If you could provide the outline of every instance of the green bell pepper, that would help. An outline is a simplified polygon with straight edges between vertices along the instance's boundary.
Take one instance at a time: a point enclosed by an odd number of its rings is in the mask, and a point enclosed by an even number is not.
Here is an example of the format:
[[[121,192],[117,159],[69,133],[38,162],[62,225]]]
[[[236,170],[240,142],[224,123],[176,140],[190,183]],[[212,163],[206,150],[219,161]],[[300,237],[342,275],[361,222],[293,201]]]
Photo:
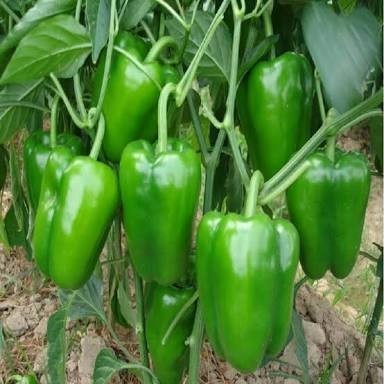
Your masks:
[[[273,220],[263,213],[255,210],[247,210],[245,215],[210,212],[203,217],[198,229],[196,263],[197,284],[203,317],[208,338],[216,353],[227,360],[230,364],[243,373],[252,372],[257,369],[265,357],[273,357],[279,354],[286,344],[290,328],[294,293],[294,279],[299,257],[299,238],[295,227],[289,222],[283,219]],[[248,202],[254,197],[248,196]]]
[[[121,158],[119,176],[123,208],[123,217],[128,247],[133,264],[139,275],[146,281],[155,281],[163,285],[168,285],[176,282],[185,276],[188,264],[188,255],[192,234],[192,229],[196,211],[200,189],[201,169],[199,157],[188,144],[176,139],[169,139],[166,151],[157,153],[152,145],[144,141],[138,141],[128,144],[124,150]]]
[[[334,164],[323,152],[317,152],[309,157],[310,166],[295,182],[287,191],[287,203],[291,219],[299,231],[301,244],[300,260],[304,271],[309,278],[316,279],[322,278],[329,268],[336,278],[345,278],[351,271],[355,263],[359,250],[370,186],[370,172],[366,161],[363,156],[357,153],[342,153],[337,151]]]
[[[167,332],[172,322],[181,309],[191,298],[194,292],[194,288],[178,288],[171,286],[167,287],[161,286],[155,283],[151,283],[146,287],[145,300],[146,335],[148,347],[152,361],[155,375],[157,376],[161,384],[179,384],[181,380],[188,361],[189,348],[185,343],[192,331],[194,319],[195,304],[191,305],[179,320],[163,344],[163,339]]]
[[[310,136],[313,92],[313,77],[310,65],[304,56],[291,52],[287,52],[271,61],[257,63],[244,80],[239,88],[237,100],[241,129],[245,135],[248,147],[249,156],[254,169],[259,169],[267,180],[271,177],[288,161],[292,154],[304,144]]]
[[[43,175],[48,159],[52,151],[52,148],[50,142],[50,133],[40,130],[38,131],[34,131],[26,140],[24,146],[24,165],[27,188],[30,203],[33,210],[36,211],[38,205]],[[80,138],[74,135],[66,133],[62,133],[57,136],[57,144],[59,145],[68,147],[73,155],[82,154],[84,150],[83,144]]]
[[[123,150],[127,143],[139,139],[143,139],[152,142],[156,139],[157,129],[157,108],[161,87],[170,82],[177,82],[179,77],[176,70],[170,66],[161,64],[147,56],[148,48],[144,41],[128,32],[120,32],[115,41],[115,46],[125,50],[135,62],[120,52],[114,52],[112,56],[110,74],[102,109],[106,123],[106,128],[103,143],[103,149],[108,159],[115,162],[119,161]],[[101,87],[106,57],[102,56],[96,72],[93,96],[93,104],[97,103]]]
[[[103,246],[119,202],[118,180],[114,171],[108,166],[89,157],[78,156],[74,157],[69,149],[58,145],[53,151],[49,159],[44,173],[41,191],[41,196],[37,212],[33,237],[33,247],[36,260],[41,270],[55,282],[59,287],[67,289],[76,289],[82,286],[91,276]]]

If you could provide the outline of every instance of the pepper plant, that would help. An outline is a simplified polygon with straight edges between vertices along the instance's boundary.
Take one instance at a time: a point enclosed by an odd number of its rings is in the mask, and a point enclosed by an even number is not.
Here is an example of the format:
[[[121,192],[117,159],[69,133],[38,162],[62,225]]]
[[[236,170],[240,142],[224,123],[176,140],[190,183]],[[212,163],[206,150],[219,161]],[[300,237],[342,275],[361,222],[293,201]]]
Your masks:
[[[62,0],[0,1],[0,164],[2,188],[9,167],[12,205],[1,224],[1,240],[8,246],[23,245],[45,278],[58,286],[61,306],[48,321],[48,377],[51,383],[64,383],[67,348],[66,321],[95,316],[105,325],[116,345],[119,358],[112,349],[102,349],[95,362],[94,383],[105,383],[117,372],[127,368],[144,383],[178,384],[186,374],[190,383],[198,383],[200,352],[205,334],[215,353],[241,372],[252,372],[280,354],[293,336],[299,344],[304,339],[300,318],[294,310],[294,296],[305,279],[294,285],[299,261],[308,278],[320,280],[328,269],[339,279],[348,276],[358,256],[370,184],[370,165],[362,154],[343,153],[335,147],[338,134],[361,124],[370,125],[377,164],[383,164],[377,137],[382,133],[381,37],[382,7],[371,1],[334,1],[212,0]],[[116,332],[115,323],[136,329],[140,357],[133,356]],[[306,354],[300,356],[304,374],[299,380],[310,383]],[[23,146],[23,172],[17,171],[18,149]],[[130,287],[135,290],[135,306],[131,302]],[[377,311],[368,342],[381,312]],[[367,355],[360,376],[365,379]]]

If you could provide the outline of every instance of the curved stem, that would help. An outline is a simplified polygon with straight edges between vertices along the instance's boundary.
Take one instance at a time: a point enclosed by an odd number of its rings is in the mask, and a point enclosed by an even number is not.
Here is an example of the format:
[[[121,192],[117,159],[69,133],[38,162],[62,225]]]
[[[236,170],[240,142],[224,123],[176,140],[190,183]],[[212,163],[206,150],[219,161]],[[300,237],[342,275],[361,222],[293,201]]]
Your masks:
[[[335,135],[335,134],[351,127],[360,122],[373,116],[382,115],[382,111],[373,111],[371,110],[382,103],[383,90],[381,88],[379,91],[369,98],[345,113],[337,117],[328,124],[321,127],[288,162],[285,166],[280,169],[274,176],[265,183],[262,193],[266,195],[270,191],[293,171],[301,161],[311,153],[330,135]]]
[[[319,74],[317,69],[315,69],[314,78],[315,76],[315,83],[316,91],[318,102],[322,122],[324,122],[326,118],[326,114],[325,109],[323,97],[321,89],[321,83]]]
[[[51,72],[50,77],[55,85],[56,86],[56,90],[59,95],[63,101],[67,109],[69,114],[75,125],[81,129],[86,127],[87,126],[86,122],[81,120],[78,116],[70,102],[63,89],[59,81],[53,73],[52,74]]]
[[[167,330],[161,342],[162,345],[165,345],[169,337],[177,324],[183,316],[185,313],[193,304],[198,298],[199,296],[197,290],[191,297],[182,307],[176,315]]]
[[[188,384],[195,384],[199,382],[199,377],[200,355],[200,351],[203,340],[204,332],[204,324],[202,318],[200,303],[197,304],[193,330],[189,340],[190,354],[189,361],[188,380]]]
[[[76,8],[75,13],[75,18],[78,22],[80,18],[82,4],[82,0],[77,0]]]
[[[156,2],[167,10],[182,26],[184,29],[188,29],[188,25],[180,16],[174,9],[173,7],[169,5],[166,1],[162,0],[155,0]]]
[[[102,141],[104,136],[105,128],[105,122],[103,114],[101,114],[99,120],[96,136],[92,147],[89,155],[92,159],[97,160],[101,147]]]
[[[138,336],[139,341],[140,357],[141,362],[145,367],[149,367],[149,359],[148,354],[146,337],[145,328],[144,305],[143,294],[143,287],[142,280],[134,270],[135,289],[136,303],[136,312],[137,316],[136,321],[136,332]],[[148,373],[143,373],[143,384],[151,384],[151,379]]]
[[[265,37],[272,36],[273,34],[273,26],[271,16],[273,5],[273,0],[269,5],[268,7],[262,9],[264,9],[264,10],[262,14],[264,25]],[[270,58],[273,59],[276,57],[275,47],[274,44],[271,48],[270,53]]]
[[[169,95],[175,91],[176,85],[172,83],[167,83],[160,93],[158,108],[158,142],[157,149],[158,153],[163,152],[167,150],[167,106]]]
[[[288,188],[307,170],[310,165],[308,161],[304,161],[304,162],[300,164],[297,168],[272,190],[269,193],[265,194],[261,191],[259,198],[259,204],[262,205],[268,204],[270,202],[276,197],[283,192]]]
[[[95,111],[92,119],[89,120],[89,125],[91,129],[96,123],[100,116],[105,95],[107,88],[110,69],[111,65],[115,32],[115,22],[116,4],[116,0],[111,0],[110,18],[109,23],[110,21],[109,28],[109,35],[106,53],[106,55],[103,76],[100,90],[99,97]]]
[[[176,90],[176,105],[179,106],[183,103],[190,89],[198,67],[201,60],[216,30],[223,18],[224,13],[228,6],[230,0],[223,0],[222,3],[210,25],[198,49],[188,68],[183,77],[178,84]]]
[[[57,113],[58,109],[59,97],[58,95],[55,95],[53,100],[52,103],[50,127],[50,143],[52,149],[56,146],[57,128]]]
[[[159,90],[162,88],[159,82],[156,81],[146,70],[142,63],[139,61],[132,55],[128,52],[121,48],[117,46],[114,46],[113,49],[117,52],[118,52],[128,59],[139,69],[154,83]]]
[[[158,58],[162,51],[166,48],[171,47],[178,51],[178,46],[176,41],[173,37],[169,36],[163,36],[152,46],[146,57],[144,61],[144,63],[150,63],[158,59]]]
[[[246,200],[245,210],[244,215],[245,213],[245,217],[249,217],[253,216],[256,212],[258,204],[258,197],[259,191],[263,183],[263,176],[260,171],[256,170],[253,174],[250,181],[248,192]]]

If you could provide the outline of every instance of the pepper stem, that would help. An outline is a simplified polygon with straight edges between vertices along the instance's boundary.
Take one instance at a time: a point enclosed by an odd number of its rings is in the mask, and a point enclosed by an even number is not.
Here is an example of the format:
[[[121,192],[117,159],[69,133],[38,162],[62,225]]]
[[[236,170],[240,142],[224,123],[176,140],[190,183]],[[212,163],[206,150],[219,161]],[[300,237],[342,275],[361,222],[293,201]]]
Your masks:
[[[327,139],[326,150],[327,157],[333,162],[334,162],[335,156],[335,150],[336,140],[336,136],[332,136]]]
[[[51,148],[55,147],[57,143],[57,115],[59,99],[60,99],[58,95],[55,95],[52,102],[51,118],[50,133],[50,142]]]
[[[158,141],[157,150],[159,153],[167,150],[167,105],[170,94],[174,92],[176,88],[176,85],[172,83],[169,83],[165,85],[160,94],[158,108]]]
[[[245,212],[245,217],[249,217],[253,216],[256,212],[258,200],[258,194],[264,180],[263,176],[261,172],[257,170],[252,175],[250,182],[246,201]]]
[[[97,160],[101,147],[102,142],[103,140],[105,129],[105,122],[103,114],[101,113],[99,118],[96,136],[92,147],[90,152],[89,157],[95,160]]]
[[[176,51],[178,51],[178,46],[176,40],[170,36],[163,36],[152,46],[146,57],[144,61],[145,63],[149,63],[155,61],[163,51],[166,48],[170,47],[174,49]],[[176,57],[178,56],[177,54]]]
[[[272,20],[271,16],[273,7],[273,0],[270,5],[266,8],[262,14],[264,25],[265,37],[272,36],[273,34],[273,27]],[[274,59],[276,56],[275,46],[273,44],[270,51],[270,59]]]

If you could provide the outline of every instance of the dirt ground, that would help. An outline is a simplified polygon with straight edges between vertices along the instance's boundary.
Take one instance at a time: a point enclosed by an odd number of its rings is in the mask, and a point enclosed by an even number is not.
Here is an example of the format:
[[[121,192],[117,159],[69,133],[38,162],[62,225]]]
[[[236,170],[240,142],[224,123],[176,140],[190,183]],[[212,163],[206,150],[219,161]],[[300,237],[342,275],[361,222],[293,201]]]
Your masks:
[[[300,288],[296,301],[296,308],[302,319],[307,342],[310,372],[313,382],[319,382],[319,377],[335,368],[331,380],[325,381],[337,384],[355,383],[365,339],[363,332],[372,309],[377,282],[369,261],[361,257],[352,274],[342,282],[338,281],[327,274],[326,278],[312,285],[306,284]],[[43,279],[33,264],[25,259],[21,249],[6,251],[0,247],[0,317],[5,335],[5,345],[0,345],[0,384],[4,383],[11,374],[23,374],[33,370],[37,373],[42,383],[48,383],[45,377],[46,367],[46,346],[45,335],[48,317],[59,307],[56,288]],[[256,383],[284,383],[289,384],[299,382],[289,378],[276,376],[278,371],[284,374],[300,374],[299,364],[295,355],[295,346],[292,341],[279,359],[258,370],[252,375],[240,375],[225,362],[215,357],[209,345],[205,342],[201,355],[201,383],[233,383],[237,384]],[[70,351],[67,363],[67,376],[69,384],[90,384],[94,361],[99,350],[105,346],[115,347],[106,330],[96,321],[90,319],[70,324],[67,332],[70,337]],[[383,223],[383,191],[382,178],[374,176],[372,180],[372,185],[362,245],[362,251],[377,252],[371,242],[382,243]],[[368,141],[364,130],[355,130],[339,140],[339,145],[346,149],[358,149],[369,155]],[[374,350],[369,369],[367,383],[381,383],[383,379],[382,360],[380,350],[382,343],[378,343],[379,348]],[[130,351],[137,352],[134,330],[116,326],[117,332]],[[124,372],[120,377],[114,379],[115,383],[137,383],[138,380]],[[6,194],[3,197],[3,208],[8,205],[10,196]]]

